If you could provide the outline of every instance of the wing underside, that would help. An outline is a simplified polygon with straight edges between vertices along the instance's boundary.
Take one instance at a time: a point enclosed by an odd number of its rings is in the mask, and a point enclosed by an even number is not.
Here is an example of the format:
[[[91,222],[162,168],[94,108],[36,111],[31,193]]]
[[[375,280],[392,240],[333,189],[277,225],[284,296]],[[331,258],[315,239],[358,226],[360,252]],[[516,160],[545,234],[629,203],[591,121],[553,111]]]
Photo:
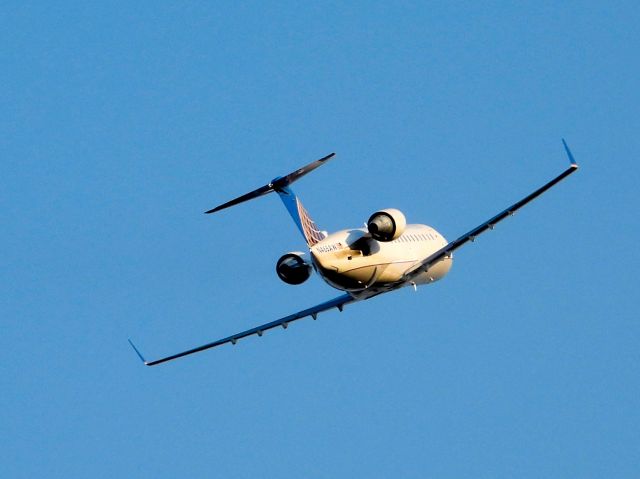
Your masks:
[[[252,335],[262,336],[264,332],[277,327],[287,328],[289,323],[307,317],[311,317],[316,320],[318,314],[333,308],[337,308],[340,312],[346,304],[356,301],[354,297],[349,294],[345,294],[333,299],[301,311],[292,314],[276,320],[224,338],[184,351],[162,358],[150,361],[146,360],[130,339],[129,342],[144,364],[148,366],[152,366],[176,359],[229,343],[235,344],[239,340]]]
[[[497,223],[512,215],[521,208],[532,201],[571,174],[578,170],[578,166],[564,139],[563,144],[566,152],[571,162],[570,166],[560,174],[530,194],[479,225],[451,242],[422,261],[418,264],[413,266],[405,275],[401,282],[403,284],[409,282],[416,276],[427,271],[434,265],[446,258],[451,256],[452,252],[469,242],[473,242],[477,236],[489,230],[492,230]]]

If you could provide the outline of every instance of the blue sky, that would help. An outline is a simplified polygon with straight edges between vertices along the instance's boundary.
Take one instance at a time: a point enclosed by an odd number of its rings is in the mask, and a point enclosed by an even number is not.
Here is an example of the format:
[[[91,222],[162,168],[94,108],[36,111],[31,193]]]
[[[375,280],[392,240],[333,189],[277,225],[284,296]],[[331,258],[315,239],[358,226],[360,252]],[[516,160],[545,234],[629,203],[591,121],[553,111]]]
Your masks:
[[[481,477],[636,477],[640,468],[640,398],[636,269],[638,264],[639,32],[640,9],[635,2],[543,2],[350,3],[132,2],[91,3],[5,2],[0,11],[0,131],[2,222],[0,373],[0,476],[5,477],[365,477],[370,478]],[[582,170],[459,253],[448,277],[435,285],[394,293],[242,342],[154,368],[143,367],[125,341],[130,335],[148,357],[161,356],[259,324],[337,295],[316,277],[298,288],[279,283],[273,267],[279,255],[304,247],[278,197],[268,197],[207,217],[201,212],[335,150],[338,157],[294,186],[318,224],[329,231],[361,224],[378,208],[397,207],[413,222],[430,224],[451,240],[521,197],[567,167],[560,137],[570,144]]]

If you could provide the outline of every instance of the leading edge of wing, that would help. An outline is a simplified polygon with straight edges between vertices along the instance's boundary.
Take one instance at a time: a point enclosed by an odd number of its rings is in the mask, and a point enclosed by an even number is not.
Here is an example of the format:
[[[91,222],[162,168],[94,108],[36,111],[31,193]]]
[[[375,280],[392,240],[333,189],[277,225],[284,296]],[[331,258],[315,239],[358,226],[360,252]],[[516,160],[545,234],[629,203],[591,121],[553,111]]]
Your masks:
[[[279,319],[221,339],[181,352],[162,358],[150,361],[146,360],[130,339],[129,342],[136,353],[145,365],[151,366],[166,362],[222,345],[228,343],[236,344],[238,340],[255,334],[262,336],[263,332],[281,326],[286,329],[289,323],[310,316],[316,319],[317,315],[322,312],[335,307],[341,311],[346,304],[356,301],[358,300],[349,294],[345,294],[338,297],[304,310],[300,311]]]
[[[409,280],[416,275],[426,271],[433,265],[451,254],[455,250],[470,241],[473,242],[477,236],[488,230],[493,228],[497,223],[509,216],[511,216],[518,210],[545,192],[578,169],[578,166],[569,148],[564,139],[562,139],[563,145],[571,163],[569,168],[527,196],[507,208],[488,220],[474,228],[448,244],[428,257],[418,265],[414,266],[411,270],[406,273],[403,279],[403,283]]]

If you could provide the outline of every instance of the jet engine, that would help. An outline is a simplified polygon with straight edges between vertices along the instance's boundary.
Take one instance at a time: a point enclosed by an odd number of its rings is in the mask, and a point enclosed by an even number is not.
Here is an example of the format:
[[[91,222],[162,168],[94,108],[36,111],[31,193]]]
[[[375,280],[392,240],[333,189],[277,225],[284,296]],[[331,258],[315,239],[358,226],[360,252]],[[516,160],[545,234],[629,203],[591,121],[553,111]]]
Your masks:
[[[406,220],[404,214],[400,211],[396,209],[384,209],[373,214],[369,219],[367,223],[368,231],[375,240],[383,242],[387,242],[392,241],[401,236],[404,231],[406,224]]]
[[[281,280],[288,284],[295,285],[303,284],[310,276],[312,271],[312,265],[305,259],[307,255],[301,252],[289,252],[278,259],[276,266],[276,272]]]

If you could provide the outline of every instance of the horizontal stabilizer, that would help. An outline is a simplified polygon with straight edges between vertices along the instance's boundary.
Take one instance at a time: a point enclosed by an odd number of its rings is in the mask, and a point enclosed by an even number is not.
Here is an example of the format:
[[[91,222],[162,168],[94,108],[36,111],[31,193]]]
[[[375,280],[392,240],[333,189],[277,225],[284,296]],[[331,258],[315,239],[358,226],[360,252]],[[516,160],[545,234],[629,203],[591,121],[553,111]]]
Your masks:
[[[268,184],[220,205],[205,212],[205,214],[210,214],[252,199],[262,196],[271,192],[281,190],[317,168],[327,161],[335,156],[335,152],[325,157],[308,164],[297,170],[283,177],[278,177],[274,179]]]
[[[264,195],[272,191],[273,191],[272,185],[269,184],[229,201],[205,212],[205,214],[210,214],[235,205],[244,202]]]

